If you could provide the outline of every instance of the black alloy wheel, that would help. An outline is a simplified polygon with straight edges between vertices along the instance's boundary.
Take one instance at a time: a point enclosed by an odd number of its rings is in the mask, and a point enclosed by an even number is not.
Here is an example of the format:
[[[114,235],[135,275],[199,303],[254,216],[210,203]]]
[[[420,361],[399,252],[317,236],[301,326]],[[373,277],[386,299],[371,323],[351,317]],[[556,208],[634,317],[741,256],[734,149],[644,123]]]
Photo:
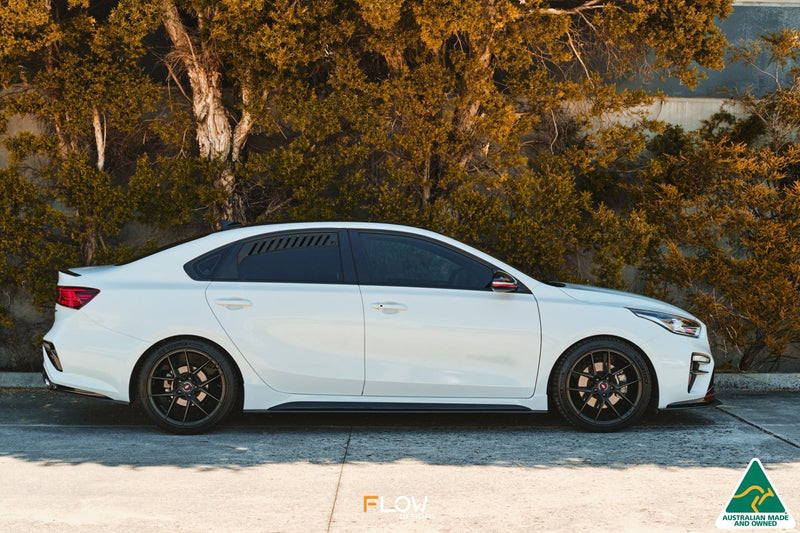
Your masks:
[[[615,339],[597,339],[578,344],[569,350],[557,363],[551,393],[554,404],[565,419],[576,427],[590,431],[603,432],[619,430],[638,421],[646,411],[652,395],[652,380],[650,371],[642,355],[630,345]]]
[[[238,384],[234,369],[226,356],[213,346],[202,341],[184,340],[170,342],[151,352],[143,363],[138,382],[139,401],[147,415],[160,427],[175,434],[192,434],[204,432],[222,422],[230,413],[235,404],[238,393]]]

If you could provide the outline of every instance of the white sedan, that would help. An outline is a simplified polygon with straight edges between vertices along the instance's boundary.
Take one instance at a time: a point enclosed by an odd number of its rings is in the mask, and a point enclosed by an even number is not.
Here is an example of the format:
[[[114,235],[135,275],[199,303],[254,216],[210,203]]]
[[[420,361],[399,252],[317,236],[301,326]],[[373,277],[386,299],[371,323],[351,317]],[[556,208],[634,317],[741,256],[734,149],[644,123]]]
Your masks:
[[[484,253],[449,238],[417,228],[371,223],[297,223],[240,228],[217,232],[123,265],[77,268],[60,273],[55,321],[43,342],[45,379],[50,388],[139,404],[158,426],[175,433],[199,433],[220,424],[236,407],[247,411],[400,410],[540,412],[553,408],[576,427],[596,431],[615,431],[638,421],[647,410],[713,404],[713,363],[705,326],[685,311],[663,302],[628,293],[576,285],[540,282]]]

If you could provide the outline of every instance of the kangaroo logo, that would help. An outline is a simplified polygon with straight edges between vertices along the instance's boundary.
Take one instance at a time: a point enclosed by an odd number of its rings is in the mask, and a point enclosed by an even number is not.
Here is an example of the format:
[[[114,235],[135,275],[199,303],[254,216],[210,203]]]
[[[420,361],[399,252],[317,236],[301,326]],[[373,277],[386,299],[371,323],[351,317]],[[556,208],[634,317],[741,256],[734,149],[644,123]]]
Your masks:
[[[760,494],[756,494],[751,504],[751,507],[755,513],[762,512],[757,508],[769,497],[776,497],[772,490],[772,487],[768,487],[766,491],[760,486],[756,485],[752,485],[741,493],[733,496],[734,499],[743,498],[753,491],[757,491]]]

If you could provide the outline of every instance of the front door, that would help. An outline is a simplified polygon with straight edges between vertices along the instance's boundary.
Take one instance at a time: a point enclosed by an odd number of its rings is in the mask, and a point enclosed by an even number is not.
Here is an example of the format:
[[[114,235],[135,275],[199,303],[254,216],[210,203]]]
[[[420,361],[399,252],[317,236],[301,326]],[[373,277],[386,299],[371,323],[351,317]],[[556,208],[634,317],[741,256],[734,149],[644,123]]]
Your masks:
[[[534,296],[524,289],[516,293],[495,293],[490,288],[494,268],[463,251],[426,238],[406,233],[351,230],[365,318],[365,396],[475,398],[526,398],[533,394],[539,360],[540,334],[538,310]]]

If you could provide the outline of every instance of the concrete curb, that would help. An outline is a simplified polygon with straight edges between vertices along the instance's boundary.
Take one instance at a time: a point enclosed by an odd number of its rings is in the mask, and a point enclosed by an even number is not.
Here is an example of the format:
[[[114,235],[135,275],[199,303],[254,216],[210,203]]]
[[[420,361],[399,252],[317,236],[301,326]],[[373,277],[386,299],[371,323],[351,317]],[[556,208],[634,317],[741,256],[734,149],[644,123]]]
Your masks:
[[[715,378],[715,387],[719,390],[733,389],[738,390],[800,390],[800,373],[716,373]],[[41,373],[33,372],[0,372],[0,388],[23,388],[40,389],[45,388]]]
[[[36,389],[41,388],[45,388],[41,372],[0,372],[0,388],[32,388]]]
[[[748,390],[800,390],[800,373],[717,373],[715,376],[715,388],[721,390],[727,389]]]

